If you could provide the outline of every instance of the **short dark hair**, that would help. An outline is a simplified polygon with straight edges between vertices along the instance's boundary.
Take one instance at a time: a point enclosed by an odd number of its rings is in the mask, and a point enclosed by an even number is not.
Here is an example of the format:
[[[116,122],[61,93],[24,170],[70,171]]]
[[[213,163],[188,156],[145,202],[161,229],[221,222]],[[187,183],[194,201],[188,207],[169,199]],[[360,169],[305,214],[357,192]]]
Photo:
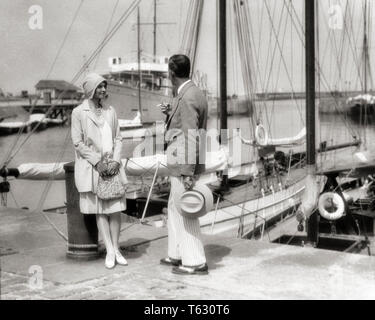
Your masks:
[[[190,59],[185,55],[181,54],[177,54],[170,57],[168,64],[169,69],[175,73],[176,77],[183,78],[188,78],[190,75]]]

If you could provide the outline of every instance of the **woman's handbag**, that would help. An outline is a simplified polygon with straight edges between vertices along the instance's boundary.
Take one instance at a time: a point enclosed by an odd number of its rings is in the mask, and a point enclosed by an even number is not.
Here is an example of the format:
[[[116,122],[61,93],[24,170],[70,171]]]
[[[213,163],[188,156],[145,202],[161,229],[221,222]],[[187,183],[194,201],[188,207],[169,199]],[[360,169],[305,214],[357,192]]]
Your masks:
[[[119,173],[115,174],[117,175],[109,176],[103,176],[99,175],[99,177],[97,189],[97,195],[99,199],[104,200],[112,200],[122,198],[125,194],[126,190],[124,184],[123,184]],[[108,163],[108,159],[106,159],[107,161],[106,162]]]
[[[122,182],[118,173],[115,175],[109,177],[105,177],[99,176],[97,191],[97,195],[99,199],[104,200],[112,200],[122,198],[125,194],[125,187]]]

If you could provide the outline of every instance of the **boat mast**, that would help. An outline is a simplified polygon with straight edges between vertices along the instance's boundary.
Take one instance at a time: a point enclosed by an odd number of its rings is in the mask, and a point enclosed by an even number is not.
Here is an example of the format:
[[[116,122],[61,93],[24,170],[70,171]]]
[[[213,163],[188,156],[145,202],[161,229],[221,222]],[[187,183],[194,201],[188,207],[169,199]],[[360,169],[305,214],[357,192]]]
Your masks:
[[[157,0],[154,0],[154,6],[153,29],[154,27],[153,32],[153,62],[156,62],[156,37],[157,19]]]
[[[315,0],[305,0],[305,38],[306,46],[305,50],[306,68],[306,140],[306,153],[307,174],[313,176],[316,174],[316,161],[315,138],[315,96],[316,98],[315,89]],[[317,214],[313,214],[308,218],[307,225],[307,239],[309,243],[317,243]]]
[[[367,0],[365,0],[364,13],[364,33],[363,46],[364,64],[363,76],[364,78],[364,93],[367,94],[367,52]]]
[[[221,140],[221,144],[227,144],[227,127],[228,129],[227,121],[227,55],[226,32],[226,0],[219,0],[219,45],[220,49],[219,50],[220,90],[220,125],[221,135],[220,133]],[[224,174],[222,183],[222,187],[227,187],[228,183],[228,176]]]
[[[307,141],[307,166],[315,166],[316,162],[315,157],[315,11],[315,0],[305,0],[305,14],[306,24],[305,28],[306,32],[306,49],[305,53],[306,63],[306,119]]]
[[[138,110],[141,116],[141,120],[142,119],[142,115],[141,98],[141,87],[142,81],[141,62],[141,56],[140,37],[140,9],[138,5],[137,12],[137,52],[138,58],[137,56],[138,62],[138,77],[139,81],[138,94],[138,100],[139,104],[138,106]]]
[[[364,93],[367,94],[368,90],[368,81],[367,83],[368,77],[368,72],[371,72],[370,65],[369,55],[368,38],[368,10],[367,0],[365,0],[364,11],[364,30],[363,49],[364,67],[363,71],[364,83]]]

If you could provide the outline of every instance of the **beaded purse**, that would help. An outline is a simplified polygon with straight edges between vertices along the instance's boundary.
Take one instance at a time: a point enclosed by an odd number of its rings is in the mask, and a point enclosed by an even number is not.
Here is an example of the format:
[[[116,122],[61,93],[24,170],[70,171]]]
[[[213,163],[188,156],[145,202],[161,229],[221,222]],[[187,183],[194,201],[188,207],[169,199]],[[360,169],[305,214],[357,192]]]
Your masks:
[[[99,199],[104,200],[112,200],[122,198],[125,194],[126,191],[124,186],[121,180],[119,172],[115,175],[111,176],[103,176],[99,175],[99,177],[97,189],[97,195]],[[108,164],[109,160],[108,158],[104,158],[103,161]]]

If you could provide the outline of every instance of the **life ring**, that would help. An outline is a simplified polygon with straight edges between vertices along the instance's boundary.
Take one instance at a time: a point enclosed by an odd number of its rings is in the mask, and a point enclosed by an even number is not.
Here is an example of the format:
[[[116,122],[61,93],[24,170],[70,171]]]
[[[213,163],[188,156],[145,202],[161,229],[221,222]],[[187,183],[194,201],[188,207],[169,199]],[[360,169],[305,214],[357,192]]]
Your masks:
[[[337,193],[331,192],[321,194],[318,201],[318,209],[321,216],[326,219],[332,221],[340,219],[344,214],[345,208],[345,203],[343,198]],[[332,203],[328,206],[327,206],[327,202],[329,201]],[[327,207],[331,209],[328,212]]]
[[[259,124],[256,126],[255,133],[255,137],[257,144],[261,145],[262,146],[266,146],[268,143],[268,134],[263,125]]]

